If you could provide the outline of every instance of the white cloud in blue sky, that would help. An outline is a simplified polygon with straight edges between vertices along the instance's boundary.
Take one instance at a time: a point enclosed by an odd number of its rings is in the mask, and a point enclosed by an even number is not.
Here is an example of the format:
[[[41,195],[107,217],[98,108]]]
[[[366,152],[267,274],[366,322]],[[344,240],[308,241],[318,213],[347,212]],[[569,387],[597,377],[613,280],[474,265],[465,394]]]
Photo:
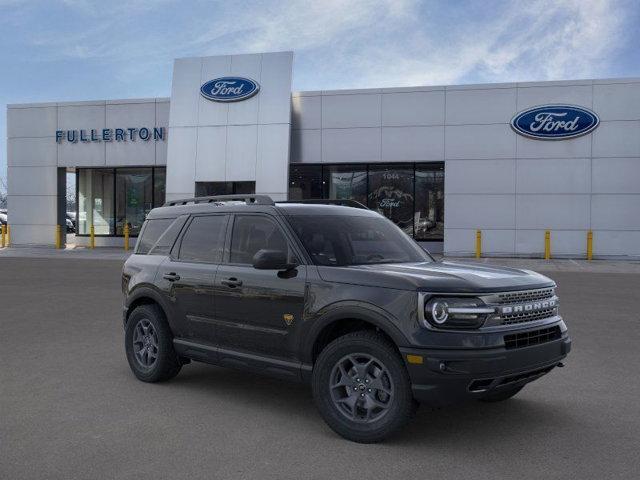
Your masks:
[[[172,61],[175,57],[286,50],[294,50],[294,89],[302,90],[606,77],[640,76],[640,3],[634,0],[446,1],[387,0],[250,1],[90,0],[40,1],[0,0],[0,108],[6,104],[42,101],[164,96],[170,95]],[[5,175],[5,114],[0,117],[0,177]]]

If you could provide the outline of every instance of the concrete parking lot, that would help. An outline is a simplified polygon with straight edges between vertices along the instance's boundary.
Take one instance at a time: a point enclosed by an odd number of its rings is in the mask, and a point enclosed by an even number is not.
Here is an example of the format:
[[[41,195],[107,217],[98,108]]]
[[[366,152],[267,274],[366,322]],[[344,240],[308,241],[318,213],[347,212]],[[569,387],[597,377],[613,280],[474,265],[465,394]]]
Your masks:
[[[411,426],[381,445],[358,445],[339,438],[323,422],[313,406],[310,390],[305,386],[200,364],[187,365],[176,379],[164,384],[144,384],[132,377],[125,359],[120,314],[120,259],[62,258],[1,258],[0,265],[0,478],[13,479],[165,479],[259,479],[454,478],[583,479],[636,478],[640,469],[640,348],[640,271],[619,269],[590,272],[582,268],[549,269],[548,275],[558,282],[562,310],[571,331],[575,347],[564,367],[528,387],[513,400],[500,404],[468,404],[441,410],[421,409]]]

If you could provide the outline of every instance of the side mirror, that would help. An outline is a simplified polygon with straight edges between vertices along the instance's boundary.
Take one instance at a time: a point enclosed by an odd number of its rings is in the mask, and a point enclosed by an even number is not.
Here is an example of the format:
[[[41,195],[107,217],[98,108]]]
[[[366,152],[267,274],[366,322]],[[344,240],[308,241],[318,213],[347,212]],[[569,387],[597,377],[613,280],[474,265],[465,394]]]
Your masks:
[[[268,270],[293,270],[298,264],[287,262],[287,256],[284,251],[276,250],[261,249],[253,256],[253,266],[255,269]]]

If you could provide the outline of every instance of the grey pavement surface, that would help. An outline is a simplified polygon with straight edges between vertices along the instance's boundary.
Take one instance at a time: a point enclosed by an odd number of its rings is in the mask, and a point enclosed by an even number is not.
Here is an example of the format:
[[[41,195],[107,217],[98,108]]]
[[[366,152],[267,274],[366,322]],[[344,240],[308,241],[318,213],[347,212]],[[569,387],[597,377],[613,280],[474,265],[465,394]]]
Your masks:
[[[440,410],[421,408],[410,426],[383,444],[361,445],[348,442],[335,435],[318,416],[306,386],[200,364],[187,365],[175,380],[153,385],[138,382],[130,372],[124,356],[120,312],[120,260],[93,261],[83,258],[17,258],[1,255],[0,268],[0,478],[5,479],[294,479],[428,478],[443,479],[638,479],[640,432],[640,312],[637,299],[640,288],[640,274],[550,270],[547,274],[558,282],[562,310],[573,336],[574,348],[564,367],[525,388],[514,400],[499,404],[467,404]]]

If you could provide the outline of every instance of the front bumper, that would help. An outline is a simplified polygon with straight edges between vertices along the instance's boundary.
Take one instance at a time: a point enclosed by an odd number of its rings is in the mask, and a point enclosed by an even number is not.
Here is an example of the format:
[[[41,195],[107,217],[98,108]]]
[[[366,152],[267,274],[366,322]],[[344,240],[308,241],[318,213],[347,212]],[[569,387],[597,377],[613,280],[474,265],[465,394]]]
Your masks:
[[[544,343],[521,348],[508,349],[504,347],[485,349],[422,349],[410,347],[400,349],[411,379],[414,398],[422,403],[433,406],[442,406],[462,401],[471,398],[480,398],[498,390],[523,385],[537,379],[558,365],[567,355],[571,348],[571,340],[565,331],[560,338]],[[422,358],[422,364],[410,363],[407,359],[407,355],[412,356],[414,363],[416,358]]]

